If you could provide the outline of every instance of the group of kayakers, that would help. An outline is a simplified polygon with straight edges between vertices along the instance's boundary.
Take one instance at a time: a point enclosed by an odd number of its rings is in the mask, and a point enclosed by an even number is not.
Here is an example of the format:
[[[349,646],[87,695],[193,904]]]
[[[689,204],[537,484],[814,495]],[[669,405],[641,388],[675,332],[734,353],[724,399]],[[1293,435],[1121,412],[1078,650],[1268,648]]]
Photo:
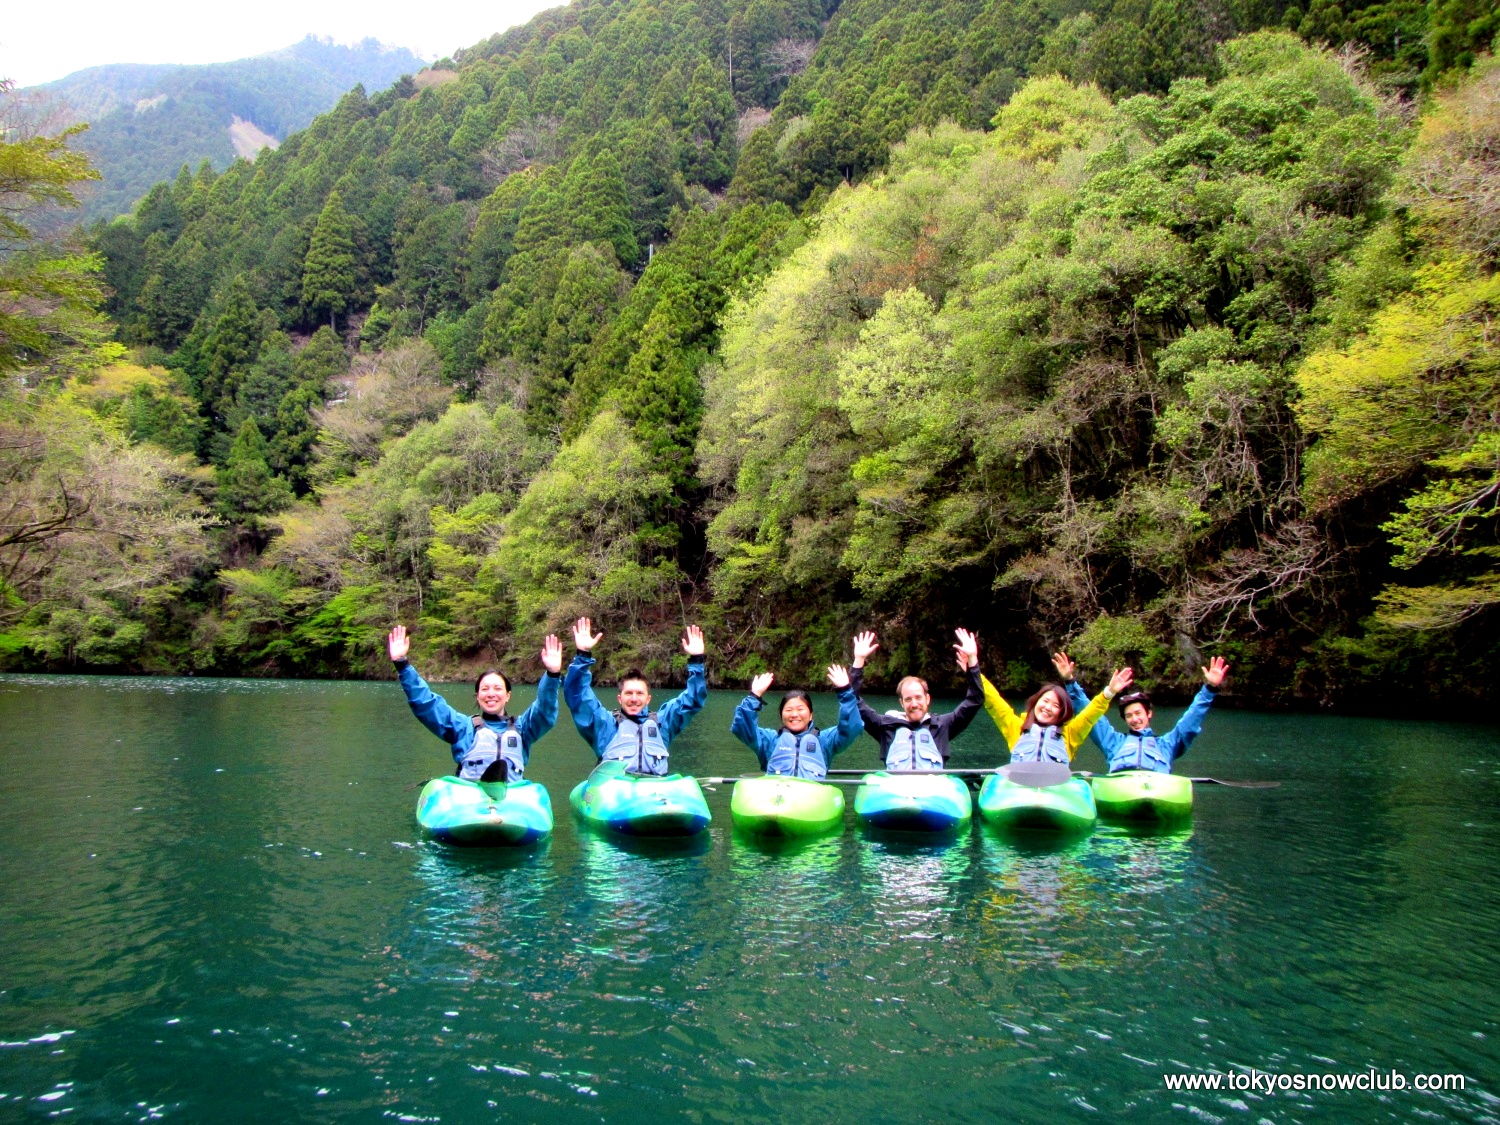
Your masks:
[[[1194,740],[1230,666],[1217,656],[1202,671],[1204,684],[1173,729],[1159,736],[1151,726],[1153,712],[1149,693],[1135,688],[1131,668],[1116,669],[1106,687],[1091,700],[1076,679],[1074,662],[1060,651],[1052,659],[1061,682],[1044,684],[1018,713],[980,671],[977,635],[958,628],[955,658],[968,683],[964,698],[951,713],[932,715],[928,684],[912,675],[897,682],[898,710],[877,712],[860,697],[864,664],[880,648],[874,631],[854,636],[852,666],[830,665],[826,675],[839,697],[839,720],[833,730],[817,730],[808,692],[790,689],[782,697],[775,731],[761,724],[760,716],[774,673],[756,675],[733,717],[731,732],[753,751],[767,775],[824,779],[833,758],[865,731],[879,744],[885,770],[892,772],[943,770],[952,744],[982,709],[990,715],[1009,747],[1011,763],[1048,762],[1067,765],[1089,737],[1105,757],[1107,769],[1167,772]],[[544,669],[534,702],[518,717],[507,716],[510,682],[500,671],[487,671],[475,681],[477,714],[465,717],[432,691],[407,660],[410,644],[406,630],[398,624],[388,635],[388,651],[411,709],[427,729],[450,745],[460,778],[511,782],[522,779],[532,746],[557,722],[559,684],[576,728],[601,761],[619,761],[633,774],[666,776],[670,745],[707,698],[704,638],[700,627],[688,625],[681,642],[687,661],[687,686],[654,711],[649,683],[641,672],[631,669],[617,680],[617,710],[605,709],[592,687],[593,649],[603,637],[588,618],[579,618],[572,629],[576,655],[562,675],[563,646],[556,635],[546,636],[539,656]],[[1106,716],[1114,700],[1128,733],[1119,732]]]

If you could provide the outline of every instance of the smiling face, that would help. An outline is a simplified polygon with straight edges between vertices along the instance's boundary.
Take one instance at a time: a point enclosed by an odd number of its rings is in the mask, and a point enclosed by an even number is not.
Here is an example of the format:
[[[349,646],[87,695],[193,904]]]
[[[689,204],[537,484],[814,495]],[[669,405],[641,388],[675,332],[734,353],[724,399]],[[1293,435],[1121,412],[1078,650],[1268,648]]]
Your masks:
[[[1134,733],[1139,733],[1149,727],[1153,713],[1145,704],[1134,702],[1126,705],[1123,711],[1123,718],[1128,728]]]
[[[915,722],[921,720],[928,712],[930,705],[930,696],[924,682],[914,677],[907,677],[898,684],[898,696],[904,713],[908,721]]]
[[[812,720],[812,712],[806,700],[799,698],[791,698],[784,703],[781,712],[782,723],[785,728],[795,734],[799,734],[808,729]]]
[[[483,713],[496,715],[502,714],[511,695],[502,677],[491,672],[483,677],[476,692],[476,702]]]
[[[648,686],[644,680],[633,678],[624,681],[619,685],[617,699],[620,710],[626,715],[633,718],[649,706],[651,697]]]
[[[1063,712],[1063,705],[1055,690],[1048,690],[1035,703],[1032,714],[1036,722],[1045,726],[1056,725]]]

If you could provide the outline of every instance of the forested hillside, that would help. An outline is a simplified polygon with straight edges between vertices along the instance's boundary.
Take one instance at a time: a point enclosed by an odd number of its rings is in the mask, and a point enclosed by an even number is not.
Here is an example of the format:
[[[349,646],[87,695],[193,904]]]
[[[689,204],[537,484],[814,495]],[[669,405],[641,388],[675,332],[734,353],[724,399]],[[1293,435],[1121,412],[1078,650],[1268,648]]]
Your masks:
[[[371,98],[359,88],[273,154],[156,185],[130,216],[92,231],[118,344],[63,342],[19,357],[27,376],[3,401],[12,511],[55,532],[7,545],[0,643],[13,665],[326,675],[380,670],[384,629],[406,621],[425,669],[523,660],[544,632],[586,612],[607,631],[606,672],[636,664],[670,677],[678,624],[704,622],[720,683],[774,666],[784,682],[811,681],[858,625],[883,633],[872,681],[915,668],[945,683],[952,626],[978,628],[997,683],[1028,685],[1065,644],[1094,679],[1125,659],[1163,688],[1190,686],[1210,651],[1234,662],[1236,690],[1260,702],[1368,705],[1402,692],[1492,702],[1500,402],[1492,345],[1500,72],[1483,55],[1496,31],[1480,6],[1114,3],[1067,11],[1023,1],[661,4],[624,0],[559,8]],[[128,457],[144,466],[105,497],[84,466]]]
[[[90,68],[24,92],[52,97],[59,112],[91,126],[74,144],[89,155],[103,179],[83,195],[83,218],[112,218],[127,211],[155,182],[172,177],[184,163],[195,169],[205,160],[222,172],[237,156],[230,130],[235,118],[251,123],[275,142],[306,126],[356,84],[379,90],[425,66],[422,60],[404,48],[388,48],[371,39],[352,47],[311,36],[283,50],[227,63],[190,66],[176,65],[119,64]]]

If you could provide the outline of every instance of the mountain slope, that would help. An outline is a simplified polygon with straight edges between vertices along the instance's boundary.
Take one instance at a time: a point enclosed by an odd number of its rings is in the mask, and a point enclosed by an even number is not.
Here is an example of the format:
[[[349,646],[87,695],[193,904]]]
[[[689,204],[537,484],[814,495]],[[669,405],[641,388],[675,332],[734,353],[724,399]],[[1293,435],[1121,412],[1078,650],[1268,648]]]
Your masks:
[[[423,61],[405,48],[388,48],[371,39],[349,47],[311,36],[285,49],[228,63],[197,66],[118,64],[90,68],[37,88],[64,103],[74,119],[91,123],[77,143],[104,175],[103,183],[87,194],[84,218],[110,217],[128,209],[153,183],[172,177],[184,163],[195,167],[205,159],[221,170],[238,156],[231,130],[238,118],[277,141],[308,124],[355,84],[377,90],[423,67]]]

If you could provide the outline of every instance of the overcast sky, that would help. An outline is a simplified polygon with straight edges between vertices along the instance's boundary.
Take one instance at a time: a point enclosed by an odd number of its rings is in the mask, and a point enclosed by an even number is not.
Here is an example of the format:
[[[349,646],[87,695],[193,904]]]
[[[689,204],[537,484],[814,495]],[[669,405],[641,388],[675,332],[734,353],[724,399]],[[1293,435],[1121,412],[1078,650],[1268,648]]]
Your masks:
[[[203,63],[228,61],[283,48],[313,33],[352,43],[369,36],[411,50],[431,61],[527,20],[538,11],[561,4],[564,0],[500,0],[486,4],[397,2],[393,0],[258,0],[254,4],[216,6],[177,0],[148,0],[135,4],[82,0],[54,7],[45,3],[9,3],[0,25],[0,76],[24,86],[50,81],[87,67],[116,62],[163,63]]]

